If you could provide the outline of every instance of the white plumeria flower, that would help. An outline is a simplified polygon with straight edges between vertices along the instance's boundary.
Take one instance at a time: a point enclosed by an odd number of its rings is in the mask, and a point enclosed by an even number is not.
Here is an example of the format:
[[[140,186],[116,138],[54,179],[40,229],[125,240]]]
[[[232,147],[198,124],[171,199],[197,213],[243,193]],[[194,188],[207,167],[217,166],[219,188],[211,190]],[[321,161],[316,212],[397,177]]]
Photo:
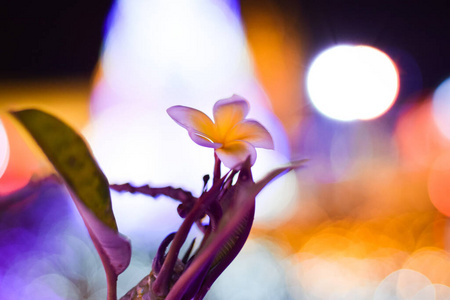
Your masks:
[[[214,148],[216,154],[226,167],[233,169],[239,168],[242,163],[249,157],[252,166],[256,159],[256,152],[255,147],[269,149],[274,149],[273,141],[269,132],[257,121],[250,119],[245,119],[249,111],[249,105],[246,99],[234,94],[232,97],[220,100],[215,103],[213,110],[214,122],[205,114],[199,110],[184,106],[176,106],[170,107],[167,111],[170,117],[181,126],[188,130],[189,135],[194,142],[205,147]]]

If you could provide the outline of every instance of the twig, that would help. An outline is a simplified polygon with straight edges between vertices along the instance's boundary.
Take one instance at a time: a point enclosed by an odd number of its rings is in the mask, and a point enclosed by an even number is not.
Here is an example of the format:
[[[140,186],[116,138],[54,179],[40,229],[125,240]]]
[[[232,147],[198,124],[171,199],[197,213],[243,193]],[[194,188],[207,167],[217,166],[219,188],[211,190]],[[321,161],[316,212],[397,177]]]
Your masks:
[[[183,203],[188,203],[193,201],[196,199],[191,192],[186,191],[180,188],[174,188],[170,186],[162,187],[150,187],[149,185],[145,185],[137,187],[134,186],[129,183],[125,183],[123,184],[111,184],[110,188],[116,191],[121,192],[138,193],[150,196],[155,198],[164,195]]]

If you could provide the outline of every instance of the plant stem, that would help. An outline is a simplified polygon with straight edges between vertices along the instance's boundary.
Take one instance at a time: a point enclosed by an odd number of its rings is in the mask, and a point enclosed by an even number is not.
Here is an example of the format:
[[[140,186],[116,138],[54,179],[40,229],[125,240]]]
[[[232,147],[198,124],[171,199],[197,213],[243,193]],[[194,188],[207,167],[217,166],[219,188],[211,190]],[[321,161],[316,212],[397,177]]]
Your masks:
[[[107,300],[117,300],[117,277],[116,275],[109,272],[106,272],[107,282]]]
[[[213,185],[213,187],[207,192],[202,195],[196,203],[193,209],[189,213],[184,220],[176,234],[173,240],[168,253],[159,273],[153,285],[153,292],[159,296],[165,296],[169,291],[169,285],[172,273],[180,250],[185,241],[190,230],[195,221],[201,217],[202,217],[206,210],[219,193],[222,182],[219,181]]]
[[[214,168],[213,179],[213,183],[217,182],[221,177],[221,162],[216,153],[214,153],[215,163]]]

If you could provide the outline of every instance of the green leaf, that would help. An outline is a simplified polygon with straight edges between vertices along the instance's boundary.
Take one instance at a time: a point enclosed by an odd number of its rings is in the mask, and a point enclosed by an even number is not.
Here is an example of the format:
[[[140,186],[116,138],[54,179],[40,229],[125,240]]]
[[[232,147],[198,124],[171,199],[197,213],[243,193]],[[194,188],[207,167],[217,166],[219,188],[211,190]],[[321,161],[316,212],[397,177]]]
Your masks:
[[[107,279],[108,289],[107,300],[117,300],[117,276],[124,271],[130,263],[131,255],[131,245],[129,240],[118,232],[117,225],[113,214],[108,181],[93,157],[87,145],[77,132],[55,117],[39,110],[32,109],[10,112],[28,131],[64,180],[70,191],[74,202],[85,224],[104,266]]]
[[[97,164],[84,140],[70,127],[55,117],[42,111],[34,109],[28,109],[11,113],[28,131],[43,151],[58,172],[63,178],[73,194],[100,220],[109,227],[117,232],[117,225],[112,210],[109,187],[109,183]]]

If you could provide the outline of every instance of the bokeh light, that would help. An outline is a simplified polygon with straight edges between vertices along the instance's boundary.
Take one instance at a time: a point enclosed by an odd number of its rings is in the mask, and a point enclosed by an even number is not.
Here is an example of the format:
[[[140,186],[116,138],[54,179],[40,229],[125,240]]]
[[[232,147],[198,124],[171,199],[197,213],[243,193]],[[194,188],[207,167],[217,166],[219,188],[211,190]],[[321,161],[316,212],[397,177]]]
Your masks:
[[[450,155],[443,155],[438,157],[432,166],[428,179],[428,190],[430,199],[434,206],[443,214],[450,217],[450,203],[449,199],[450,191]]]
[[[407,269],[401,269],[392,273],[383,280],[377,288],[373,298],[375,300],[398,299],[410,299],[423,289],[430,285],[431,285],[431,281],[424,275],[419,272]]]
[[[450,78],[430,87],[432,65],[423,66],[424,59],[410,49],[399,49],[382,39],[375,42],[390,52],[363,45],[340,45],[319,54],[306,74],[304,58],[323,45],[310,30],[307,17],[271,2],[219,0],[168,1],[162,0],[116,0],[105,28],[105,41],[92,82],[75,83],[70,81],[28,82],[21,85],[0,82],[0,110],[37,107],[53,113],[82,132],[110,183],[181,187],[199,196],[203,186],[203,175],[213,172],[213,151],[194,144],[184,130],[171,120],[165,110],[172,105],[185,105],[200,109],[210,116],[214,102],[236,93],[248,99],[251,107],[249,117],[260,121],[274,137],[276,151],[258,149],[258,159],[252,170],[256,182],[273,169],[292,160],[307,158],[308,162],[297,173],[291,172],[271,183],[256,199],[256,215],[250,237],[240,254],[208,292],[206,299],[380,299],[437,300],[450,299],[450,247],[450,206],[448,202],[450,175]],[[101,263],[80,217],[60,181],[39,186],[20,199],[20,188],[48,174],[48,161],[42,157],[36,158],[10,118],[0,121],[0,256],[8,258],[0,261],[0,299],[106,299],[106,282]],[[113,208],[120,232],[131,239],[133,252],[130,267],[118,277],[118,296],[123,295],[147,274],[158,245],[167,234],[177,230],[182,219],[176,213],[177,202],[165,197],[156,198],[112,191]],[[348,35],[335,26],[336,41],[371,41]],[[311,105],[305,102],[303,87],[307,84]],[[202,234],[194,226],[187,241]],[[339,122],[353,120],[372,120],[368,122]],[[395,110],[380,118],[393,107],[396,98]],[[303,14],[306,7],[296,2]],[[403,87],[399,92],[399,76]]]
[[[203,185],[202,177],[210,171],[213,165],[213,160],[203,159],[212,156],[212,152],[189,141],[188,134],[167,116],[145,109],[137,110],[132,107],[127,108],[115,106],[98,115],[85,132],[89,138],[92,149],[106,175],[111,183],[121,183],[130,182],[137,186],[146,184],[159,187],[168,185],[192,191],[196,196],[201,192]],[[176,212],[177,202],[165,197],[154,199],[147,196],[112,192],[112,199],[118,225],[122,232],[140,244],[144,245],[155,240],[162,240],[168,232],[175,231],[181,221]],[[180,144],[183,144],[183,155],[180,155]],[[118,119],[127,123],[126,127]]]
[[[1,119],[0,120],[0,178],[1,178],[6,169],[7,166],[9,161],[10,151],[9,143],[7,135]]]
[[[284,262],[283,264],[277,256],[278,247],[265,240],[249,240],[239,255],[235,260],[224,272],[218,279],[208,293],[206,299],[215,300],[237,299],[235,300],[254,299],[268,300],[273,299],[291,299],[289,291],[286,289],[287,281],[287,275]],[[240,278],[246,278],[242,281]]]
[[[450,78],[448,78],[439,85],[436,89],[433,95],[432,100],[433,111],[434,119],[440,130],[449,140],[450,138]]]
[[[196,0],[173,3],[161,0],[143,1],[126,1],[118,0],[111,14],[109,26],[105,41],[105,46],[101,61],[102,81],[113,91],[114,99],[106,100],[102,97],[93,97],[92,107],[94,112],[100,109],[122,99],[135,103],[147,103],[151,102],[155,105],[161,104],[165,107],[180,104],[189,104],[202,109],[205,99],[215,99],[214,95],[226,95],[240,92],[251,78],[250,60],[239,18],[231,5],[221,1]]]
[[[82,227],[82,221],[66,190],[58,182],[46,182],[29,197],[22,199],[8,209],[0,209],[0,252],[4,258],[0,263],[0,299],[50,299],[54,300],[67,299],[104,299],[106,295],[106,281],[100,260],[85,228]]]
[[[21,133],[18,127],[13,123],[11,119],[4,118],[2,123],[8,138],[9,149],[9,159],[7,165],[1,167],[5,167],[3,175],[0,178],[0,195],[6,195],[23,187],[28,183],[32,176],[38,172],[43,173],[45,168],[41,168],[40,157],[31,149]]]
[[[274,6],[258,5],[245,12],[245,31],[254,64],[255,72],[265,91],[270,99],[274,113],[279,117],[289,135],[296,129],[302,117],[301,112],[304,102],[303,97],[300,96],[304,88],[302,83],[305,75],[304,72],[298,72],[299,65],[303,65],[304,50],[302,46],[306,39],[304,39],[295,20],[289,18]]]
[[[450,150],[450,142],[440,131],[435,121],[433,112],[432,103],[428,97],[425,97],[421,103],[408,107],[401,112],[397,121],[395,132],[395,137],[402,165],[409,170],[423,170],[429,168],[439,156]]]
[[[426,276],[429,280],[435,284],[440,284],[450,286],[450,274],[445,270],[448,270],[450,266],[450,256],[448,252],[440,248],[436,247],[424,247],[412,253],[405,263],[403,267],[409,269],[417,271],[421,273]]]
[[[443,300],[450,299],[450,287],[445,285],[439,284],[430,284],[415,294],[415,295],[411,300],[431,299],[436,300]]]
[[[323,114],[331,118],[344,121],[373,119],[383,114],[394,104],[399,88],[399,79],[397,70],[391,59],[383,52],[373,47],[363,46],[341,45],[329,49],[320,54],[311,65],[307,77],[307,91],[314,106]]]
[[[235,93],[245,97],[250,103],[250,118],[257,119],[272,133],[274,140],[276,152],[270,153],[257,150],[260,156],[255,165],[255,179],[260,178],[274,168],[288,161],[290,150],[283,127],[271,110],[269,101],[253,75],[250,63],[251,60],[238,14],[232,2],[198,0],[193,2],[181,2],[174,5],[165,1],[118,1],[111,13],[110,22],[91,100],[91,123],[84,132],[101,167],[112,183],[130,182],[136,185],[167,186],[180,187],[199,195],[203,186],[202,176],[212,173],[214,160],[211,149],[202,148],[191,141],[185,131],[176,124],[166,113],[166,109],[172,105],[185,105],[199,109],[210,115],[214,103]],[[176,230],[180,218],[173,213],[177,203],[164,197],[155,201],[147,197],[113,193],[112,198],[119,226],[124,233],[142,243],[141,235],[146,235],[146,241],[162,239],[167,232]],[[256,223],[267,224],[274,222],[286,213],[286,207],[297,198],[296,179],[294,173],[281,178],[258,197],[258,207]],[[275,196],[279,198],[277,202],[266,200]]]
[[[294,207],[301,197],[301,192],[297,184],[297,178],[296,173],[292,171],[273,181],[267,186],[257,195],[256,200],[255,216],[254,225],[260,227],[274,227],[279,226],[291,217],[295,211]],[[284,165],[289,162],[287,158],[279,153],[271,150],[258,149],[258,157],[257,159],[260,163],[256,163],[252,169],[253,176],[255,181],[262,179],[266,175],[273,169],[272,165],[267,163],[261,163],[266,161],[271,162],[276,162],[279,166]]]

